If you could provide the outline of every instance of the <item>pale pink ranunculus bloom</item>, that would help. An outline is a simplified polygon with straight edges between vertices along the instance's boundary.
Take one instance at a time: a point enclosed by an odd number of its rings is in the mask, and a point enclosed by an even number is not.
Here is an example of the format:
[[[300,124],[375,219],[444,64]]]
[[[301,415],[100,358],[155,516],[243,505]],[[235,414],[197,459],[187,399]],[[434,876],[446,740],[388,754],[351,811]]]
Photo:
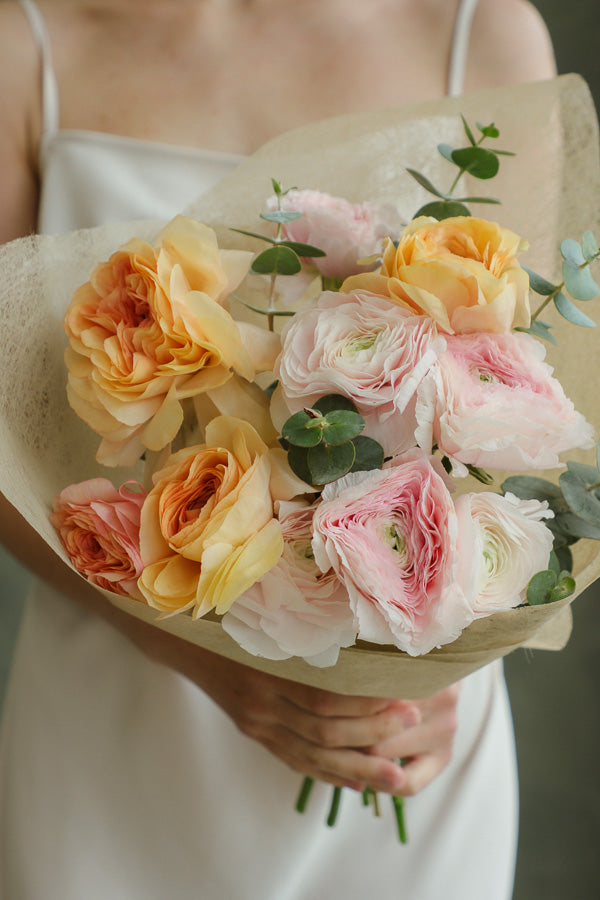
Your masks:
[[[514,332],[495,335],[485,333],[447,337],[447,347],[420,385],[416,412],[419,423],[416,441],[426,450],[435,442],[442,452],[459,463],[494,469],[519,471],[555,467],[560,464],[558,453],[576,447],[589,448],[594,445],[593,429],[565,395],[561,385],[552,375],[552,368],[544,362],[545,350],[542,344],[528,334]]]
[[[94,478],[65,488],[54,500],[52,514],[50,518],[74,567],[93,584],[111,592],[141,600],[143,599],[137,587],[137,580],[143,569],[139,544],[140,512],[146,495],[141,486],[127,482],[117,489],[106,478]]]
[[[435,647],[454,640],[473,619],[473,613],[456,578],[459,563],[457,547],[458,525],[445,474],[438,461],[417,451],[409,451],[379,470],[351,474],[324,488],[321,503],[315,512],[313,547],[316,563],[324,570],[331,566],[346,586],[358,624],[360,639],[380,644],[392,644],[413,656],[426,653]]]
[[[521,500],[509,493],[503,495],[486,491],[461,495],[455,503],[458,520],[458,545],[460,556],[460,568],[458,576],[476,618],[507,610],[525,602],[528,582],[537,572],[547,569],[553,542],[552,533],[542,520],[553,516],[546,503],[535,499]]]
[[[223,629],[248,652],[271,659],[286,659],[292,656],[301,657],[314,666],[333,666],[338,658],[340,648],[353,644],[356,636],[356,628],[347,593],[332,568],[323,573],[315,563],[311,545],[313,513],[316,507],[297,501],[279,504],[279,517],[284,539],[283,554],[278,563],[236,601],[222,620]]]
[[[288,416],[312,404],[322,396],[330,393],[341,394],[351,399],[366,422],[364,434],[378,440],[389,455],[416,445],[414,403],[418,384],[446,346],[430,319],[415,315],[384,298],[364,292],[348,295],[324,291],[314,307],[307,308],[294,316],[282,333],[282,348],[274,370],[279,383],[272,405],[272,415],[276,426],[281,427]]]
[[[397,238],[403,227],[397,210],[393,205],[368,202],[354,204],[344,199],[314,190],[291,190],[281,197],[281,210],[301,212],[302,216],[284,225],[282,230],[284,238],[313,245],[326,252],[326,257],[310,258],[321,274],[327,277],[342,278],[365,270],[365,265],[359,265],[360,260],[382,253],[384,238]],[[271,211],[277,209],[277,198],[271,197],[266,204]]]

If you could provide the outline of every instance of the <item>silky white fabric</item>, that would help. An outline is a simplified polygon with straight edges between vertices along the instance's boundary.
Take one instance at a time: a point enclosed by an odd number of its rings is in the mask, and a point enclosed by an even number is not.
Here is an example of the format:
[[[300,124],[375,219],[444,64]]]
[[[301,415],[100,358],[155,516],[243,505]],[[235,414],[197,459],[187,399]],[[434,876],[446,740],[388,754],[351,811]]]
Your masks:
[[[254,742],[242,736],[218,707],[191,683],[152,662],[106,624],[92,618],[38,582],[29,601],[16,652],[3,726],[0,774],[0,896],[5,900],[282,900],[351,900],[373,894],[382,900],[410,896],[420,900],[510,900],[517,833],[516,767],[512,726],[500,662],[466,679],[461,694],[455,755],[450,766],[423,792],[405,803],[410,842],[405,848],[398,843],[389,798],[382,797],[383,818],[376,821],[354,793],[345,792],[338,824],[331,830],[324,824],[331,788],[318,785],[304,817],[292,810],[301,779]],[[123,219],[168,217],[237,164],[235,157],[92,133],[59,131],[45,135],[40,230],[51,232]]]

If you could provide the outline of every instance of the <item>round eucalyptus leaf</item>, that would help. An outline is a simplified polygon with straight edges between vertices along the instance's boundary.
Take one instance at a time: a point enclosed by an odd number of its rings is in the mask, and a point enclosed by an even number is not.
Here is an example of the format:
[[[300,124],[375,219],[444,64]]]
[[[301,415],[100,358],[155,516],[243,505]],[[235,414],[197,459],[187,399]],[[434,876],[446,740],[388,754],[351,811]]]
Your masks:
[[[284,424],[282,428],[282,437],[286,439],[291,445],[302,447],[313,447],[321,441],[322,433],[320,429],[308,427],[313,420],[305,411],[301,410],[289,418]]]
[[[499,161],[497,155],[493,152],[482,147],[475,146],[453,151],[452,156],[452,161],[462,169],[467,171],[474,177],[484,180],[492,178],[496,175],[499,169]]]
[[[529,328],[525,328],[517,326],[514,330],[530,334],[535,337],[545,340],[557,346],[557,342],[551,332],[553,326],[539,320],[533,320]]]
[[[545,570],[535,574],[528,583],[526,595],[529,605],[542,605],[551,601],[552,590],[556,587],[558,580],[556,573],[551,570]]]
[[[576,267],[585,264],[585,257],[582,248],[578,242],[572,239],[567,238],[562,241],[560,245],[560,250],[564,260]]]
[[[547,500],[550,504],[553,501],[562,501],[562,493],[560,487],[552,482],[535,476],[510,476],[502,482],[501,487],[502,491],[512,493],[520,499],[538,499],[542,501]]]
[[[556,517],[556,526],[569,535],[574,538],[579,539],[585,538],[595,540],[600,540],[600,526],[589,521],[574,513],[564,513]]]
[[[301,262],[296,253],[288,247],[280,245],[275,245],[259,254],[254,260],[251,266],[252,271],[259,274],[267,274],[294,275],[301,271],[302,266]]]
[[[573,264],[565,259],[562,267],[563,277],[565,285],[570,294],[576,299],[585,301],[593,299],[600,293],[600,288],[592,276],[588,264],[582,268]]]
[[[415,214],[414,218],[421,216],[430,216],[440,221],[449,218],[460,216],[471,216],[470,210],[462,203],[455,201],[449,201],[442,200],[429,203],[420,208]]]
[[[573,558],[572,553],[568,546],[562,546],[557,548],[553,551],[558,561],[561,571],[566,571],[571,573],[573,568]]]
[[[440,143],[437,147],[438,151],[447,161],[452,162],[452,154],[455,150],[449,145],[444,143]]]
[[[481,134],[488,138],[497,138],[501,135],[498,129],[493,123],[487,126],[482,126],[478,121],[476,124]]]
[[[356,407],[352,400],[343,395],[335,394],[329,394],[323,396],[313,404],[313,408],[323,415],[327,414],[334,410],[349,410],[354,412],[358,412]]]
[[[594,260],[600,253],[594,234],[589,230],[584,233],[582,240],[582,248],[584,256],[587,262]]]
[[[354,446],[350,441],[339,446],[328,446],[322,443],[309,449],[307,456],[308,465],[311,475],[311,483],[315,485],[323,485],[336,480],[349,472],[354,462],[355,455]]]
[[[600,471],[595,467],[569,461],[568,470],[560,475],[559,482],[564,496],[571,509],[580,516],[600,527]]]
[[[570,596],[574,593],[576,585],[575,579],[568,573],[561,573],[561,575],[556,586],[551,591],[549,603],[564,599]]]
[[[312,476],[307,461],[308,449],[295,446],[291,446],[288,452],[288,463],[294,474],[308,485],[313,485]]]
[[[350,471],[368,471],[381,468],[384,460],[384,452],[382,446],[375,440],[367,436],[359,435],[352,442],[355,449],[355,460]]]
[[[354,411],[346,410],[333,410],[325,415],[324,420],[323,439],[324,443],[330,446],[338,446],[346,443],[359,435],[363,430],[365,426],[365,422],[364,418]]]

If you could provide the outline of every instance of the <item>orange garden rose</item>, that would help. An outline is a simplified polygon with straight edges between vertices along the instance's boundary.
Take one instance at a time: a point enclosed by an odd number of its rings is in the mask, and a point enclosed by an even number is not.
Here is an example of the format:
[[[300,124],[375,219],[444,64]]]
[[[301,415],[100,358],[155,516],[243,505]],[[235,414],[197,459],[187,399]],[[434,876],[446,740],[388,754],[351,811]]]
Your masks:
[[[428,217],[418,217],[406,227],[396,248],[391,240],[387,240],[380,272],[350,276],[341,287],[344,293],[364,290],[390,298],[418,314],[430,316],[444,332],[465,333],[480,331],[499,333],[507,332],[515,327],[527,327],[530,322],[528,275],[517,261],[517,254],[529,245],[516,234],[492,222],[473,217],[456,217],[441,221]]]
[[[269,370],[279,346],[277,337],[255,326],[235,322],[221,304],[246,275],[253,255],[245,251],[219,250],[215,233],[209,227],[179,215],[162,231],[155,246],[135,238],[94,269],[90,280],[76,291],[64,320],[70,344],[64,357],[69,371],[68,388],[69,403],[80,417],[103,437],[96,459],[108,465],[132,465],[146,449],[159,450],[168,444],[178,431],[183,419],[181,400],[223,385],[235,371],[251,381],[257,371]]]
[[[233,417],[219,416],[206,427],[206,443],[179,451],[171,456],[164,468],[154,476],[154,486],[143,505],[140,532],[140,547],[144,570],[137,584],[149,604],[168,614],[192,608],[196,618],[213,609],[220,614],[227,611],[235,600],[277,563],[283,551],[282,530],[273,513],[273,499],[289,498],[307,487],[289,471],[283,450],[269,450],[251,424]]]

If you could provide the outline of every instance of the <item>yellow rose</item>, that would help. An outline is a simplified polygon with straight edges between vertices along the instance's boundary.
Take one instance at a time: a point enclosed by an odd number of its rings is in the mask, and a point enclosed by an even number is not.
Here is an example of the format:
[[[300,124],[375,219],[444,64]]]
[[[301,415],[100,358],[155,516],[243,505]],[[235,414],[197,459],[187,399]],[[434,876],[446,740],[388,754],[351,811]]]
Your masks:
[[[456,217],[440,221],[427,217],[419,217],[405,228],[397,248],[390,240],[386,243],[380,272],[359,274],[346,279],[341,289],[346,294],[360,289],[388,297],[418,314],[431,316],[443,331],[450,333],[488,332],[501,333],[516,327],[527,327],[530,322],[528,275],[516,259],[517,254],[529,245],[519,236],[495,223],[472,217]]]
[[[250,424],[232,417],[222,416],[212,421],[206,430],[206,443],[179,451],[170,457],[166,465],[154,478],[154,486],[141,508],[140,551],[145,570],[137,583],[149,605],[167,614],[192,608],[197,618],[212,610],[224,614],[234,601],[276,564],[284,550],[281,528],[274,516],[270,484],[272,464],[270,451]]]
[[[64,355],[69,372],[68,401],[79,416],[104,438],[96,458],[107,465],[132,465],[146,449],[160,450],[172,440],[182,423],[181,400],[223,385],[235,371],[251,380],[257,371],[270,368],[279,345],[276,337],[261,329],[236,323],[221,304],[247,273],[252,256],[249,252],[220,250],[213,229],[179,215],[160,234],[155,247],[135,238],[95,268],[90,280],[76,291],[64,320],[70,344]]]

